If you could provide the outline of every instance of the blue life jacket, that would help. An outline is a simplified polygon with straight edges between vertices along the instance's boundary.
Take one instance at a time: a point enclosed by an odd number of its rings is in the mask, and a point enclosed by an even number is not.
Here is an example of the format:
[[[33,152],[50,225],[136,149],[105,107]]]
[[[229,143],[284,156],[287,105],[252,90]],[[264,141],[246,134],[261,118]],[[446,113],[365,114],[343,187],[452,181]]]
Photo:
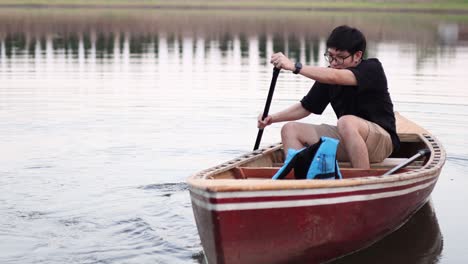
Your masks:
[[[342,178],[336,158],[336,153],[339,142],[337,139],[326,137],[321,137],[319,142],[311,146],[299,150],[289,149],[284,164],[273,177],[272,179],[283,179],[294,168],[295,179],[342,179]]]

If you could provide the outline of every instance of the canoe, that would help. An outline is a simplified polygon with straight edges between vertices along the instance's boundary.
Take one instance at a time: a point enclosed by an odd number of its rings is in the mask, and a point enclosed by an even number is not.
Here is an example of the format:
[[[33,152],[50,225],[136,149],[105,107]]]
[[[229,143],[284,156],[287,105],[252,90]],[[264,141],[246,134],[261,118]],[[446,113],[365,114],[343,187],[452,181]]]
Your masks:
[[[408,119],[396,113],[397,129],[401,142],[401,148],[381,163],[371,164],[371,168],[367,170],[350,168],[348,163],[340,163],[343,180],[295,180],[291,174],[284,180],[270,180],[284,162],[284,154],[280,143],[257,150],[190,176],[187,180],[195,219],[206,259],[209,264],[224,263],[256,263],[323,263],[352,253],[369,246],[401,227],[411,216],[427,202],[440,174],[446,158],[445,151],[438,140],[427,131]],[[430,154],[415,161],[408,166],[390,175],[382,175],[421,150],[426,148],[430,150]]]

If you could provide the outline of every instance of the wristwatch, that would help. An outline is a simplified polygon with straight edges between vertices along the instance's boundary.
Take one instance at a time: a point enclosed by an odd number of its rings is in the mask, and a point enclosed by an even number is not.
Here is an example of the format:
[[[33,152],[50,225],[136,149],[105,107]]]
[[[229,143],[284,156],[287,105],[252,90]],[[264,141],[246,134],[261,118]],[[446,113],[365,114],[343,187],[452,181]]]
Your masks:
[[[294,74],[298,74],[301,70],[302,68],[302,64],[300,62],[296,62],[295,65],[295,70],[293,72]]]

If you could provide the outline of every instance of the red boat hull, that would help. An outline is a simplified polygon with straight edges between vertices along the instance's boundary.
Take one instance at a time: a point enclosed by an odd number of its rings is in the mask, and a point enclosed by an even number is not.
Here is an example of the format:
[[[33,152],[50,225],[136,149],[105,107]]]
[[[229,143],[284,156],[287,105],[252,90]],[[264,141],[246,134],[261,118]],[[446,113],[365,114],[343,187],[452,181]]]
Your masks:
[[[208,263],[257,263],[321,263],[350,253],[368,246],[399,227],[426,202],[437,180],[438,174],[414,180],[369,186],[345,188],[341,190],[293,190],[284,193],[272,191],[238,192],[225,193],[221,195],[191,188],[192,205]]]

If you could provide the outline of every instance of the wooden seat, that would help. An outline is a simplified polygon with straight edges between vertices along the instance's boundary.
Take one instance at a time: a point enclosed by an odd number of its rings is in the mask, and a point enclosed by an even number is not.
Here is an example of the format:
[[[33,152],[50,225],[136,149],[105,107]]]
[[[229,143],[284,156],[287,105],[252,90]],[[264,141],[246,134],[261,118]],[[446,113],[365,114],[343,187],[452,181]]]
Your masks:
[[[371,169],[385,169],[385,168],[389,169],[395,167],[400,164],[407,160],[406,158],[387,158],[383,161],[378,163],[371,163],[370,165]],[[424,161],[420,160],[417,160],[412,163],[408,166],[405,168],[414,169],[422,167]],[[341,168],[352,168],[351,163],[349,162],[339,162],[340,169]],[[274,163],[272,167],[282,167],[284,163]]]
[[[240,167],[235,169],[235,179],[271,179],[274,174],[281,168],[279,167]],[[372,168],[368,170],[349,168],[340,169],[340,170],[344,179],[370,176],[378,176],[383,174],[389,170],[386,168]],[[287,179],[295,179],[293,170],[284,178]],[[408,171],[412,168],[405,168],[401,171]]]
[[[376,169],[381,168],[385,168],[389,169],[395,167],[400,164],[407,160],[406,158],[387,158],[383,161],[378,163],[372,163],[371,162],[370,167]],[[416,160],[408,166],[406,168],[412,169],[422,167],[423,163],[423,161]],[[341,168],[351,168],[351,163],[349,162],[339,162],[340,169]]]

